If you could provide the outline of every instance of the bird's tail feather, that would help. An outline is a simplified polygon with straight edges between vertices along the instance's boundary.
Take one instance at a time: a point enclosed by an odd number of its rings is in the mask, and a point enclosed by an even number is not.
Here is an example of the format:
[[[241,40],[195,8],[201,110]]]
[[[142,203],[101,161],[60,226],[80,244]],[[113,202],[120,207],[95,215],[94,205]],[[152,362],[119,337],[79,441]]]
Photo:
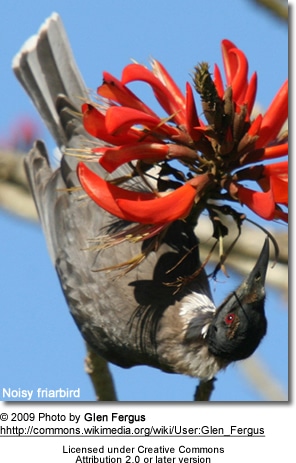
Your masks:
[[[80,109],[81,104],[88,96],[88,92],[83,82],[76,64],[60,17],[55,13],[44,22],[37,34],[30,38],[24,45],[13,61],[13,70],[18,79],[30,97],[62,152],[60,168],[53,170],[50,163],[45,146],[41,141],[36,142],[35,146],[25,160],[25,166],[34,199],[46,238],[49,251],[54,263],[58,250],[65,244],[61,244],[62,239],[59,232],[62,223],[58,223],[59,210],[69,209],[74,217],[79,206],[76,195],[68,195],[68,189],[79,184],[76,174],[77,157],[65,155],[65,149],[81,147],[89,137],[85,131],[81,120]],[[87,234],[86,228],[90,232],[91,226],[80,222],[76,233]],[[98,225],[95,218],[98,214],[94,214],[93,225],[97,231]],[[88,201],[90,207],[97,210],[96,206]]]
[[[13,60],[13,69],[18,79],[29,95],[55,140],[60,147],[69,143],[69,137],[61,123],[60,115],[58,113],[56,103],[58,95],[63,95],[71,98],[71,102],[76,106],[78,111],[81,105],[82,99],[87,97],[87,90],[74,59],[68,39],[61,20],[57,13],[53,13],[40,28],[39,32],[28,40]]]

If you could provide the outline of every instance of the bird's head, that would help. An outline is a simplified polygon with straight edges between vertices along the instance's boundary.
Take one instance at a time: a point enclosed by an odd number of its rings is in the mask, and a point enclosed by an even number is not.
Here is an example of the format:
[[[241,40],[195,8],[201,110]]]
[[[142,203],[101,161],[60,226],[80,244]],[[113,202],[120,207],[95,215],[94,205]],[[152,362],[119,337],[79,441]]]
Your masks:
[[[211,353],[230,362],[247,358],[255,351],[264,335],[266,334],[267,322],[264,311],[265,291],[264,285],[269,257],[269,241],[266,239],[261,253],[255,266],[249,275],[243,282],[237,290],[232,293],[221,305],[218,309],[208,329],[206,339],[208,344],[208,348]]]

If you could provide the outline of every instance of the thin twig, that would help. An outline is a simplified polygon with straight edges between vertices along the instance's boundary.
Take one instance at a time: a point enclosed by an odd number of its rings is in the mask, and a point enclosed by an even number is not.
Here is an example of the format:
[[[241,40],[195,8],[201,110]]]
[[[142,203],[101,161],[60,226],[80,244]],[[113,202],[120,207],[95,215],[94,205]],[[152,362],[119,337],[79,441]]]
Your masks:
[[[196,388],[193,401],[209,401],[212,393],[214,389],[214,383],[216,380],[214,377],[213,379],[206,381],[200,381],[199,385]]]

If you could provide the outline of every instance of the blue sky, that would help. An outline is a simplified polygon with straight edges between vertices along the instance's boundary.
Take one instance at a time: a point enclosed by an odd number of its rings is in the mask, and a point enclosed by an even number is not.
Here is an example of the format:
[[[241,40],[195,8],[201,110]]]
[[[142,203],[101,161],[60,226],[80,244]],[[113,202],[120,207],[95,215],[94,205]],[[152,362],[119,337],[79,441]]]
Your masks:
[[[257,71],[259,76],[258,100],[263,107],[267,107],[287,76],[288,51],[286,25],[259,9],[250,0],[206,0],[202,1],[192,0],[176,1],[152,0],[148,2],[133,0],[127,2],[91,0],[84,2],[45,0],[38,2],[25,0],[2,4],[1,15],[0,42],[3,48],[0,55],[1,89],[0,137],[5,136],[15,119],[26,114],[38,119],[36,111],[10,70],[12,58],[26,39],[37,31],[44,20],[55,10],[60,14],[67,30],[73,50],[87,86],[94,89],[101,83],[102,70],[106,70],[119,77],[122,68],[133,59],[146,64],[151,56],[163,63],[182,89],[195,64],[205,60],[212,64],[221,63],[220,42],[224,37],[232,40],[245,52],[249,60],[250,72]],[[47,387],[51,389],[81,387],[81,400],[94,400],[91,383],[84,371],[84,343],[69,313],[54,270],[48,256],[42,232],[37,225],[25,222],[0,210],[1,302],[0,348],[1,374],[0,387],[27,388]],[[128,370],[111,366],[119,399],[125,401],[132,400],[175,401],[192,400],[196,380],[177,375],[170,375],[144,366]],[[257,352],[286,391],[288,383],[287,336],[287,318],[286,303],[279,294],[269,288],[267,313],[269,322],[269,333]],[[219,375],[213,400],[263,400],[241,374],[235,365]],[[220,299],[240,282],[235,276],[222,287]],[[52,150],[53,144],[44,127],[42,135]]]

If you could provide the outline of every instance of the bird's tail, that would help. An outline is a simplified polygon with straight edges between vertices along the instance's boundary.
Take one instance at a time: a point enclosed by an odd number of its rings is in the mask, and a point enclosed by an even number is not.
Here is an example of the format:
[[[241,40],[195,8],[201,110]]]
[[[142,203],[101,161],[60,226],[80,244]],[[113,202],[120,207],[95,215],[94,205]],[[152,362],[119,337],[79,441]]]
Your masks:
[[[66,123],[70,122],[61,116],[61,112],[65,110],[67,98],[70,98],[69,106],[75,109],[79,112],[82,100],[86,98],[88,93],[73,56],[71,48],[62,22],[58,14],[54,13],[45,22],[41,27],[37,35],[32,36],[24,45],[13,61],[13,70],[18,79],[30,97],[55,140],[60,148],[64,145],[69,146],[69,131]],[[64,100],[58,100],[58,95],[63,95]]]
[[[58,212],[71,205],[73,216],[77,208],[77,201],[66,193],[68,189],[79,184],[76,173],[77,157],[64,155],[66,149],[72,148],[76,149],[85,145],[85,140],[91,138],[85,131],[82,123],[80,109],[82,101],[88,97],[88,93],[74,59],[63,24],[59,16],[55,13],[44,22],[37,34],[30,38],[15,57],[13,61],[13,71],[33,102],[53,137],[62,154],[60,168],[53,170],[43,142],[38,141],[25,160],[25,166],[32,193],[46,238],[49,251],[54,263],[57,250],[61,247],[58,222],[62,223]],[[80,224],[81,232],[85,231],[83,224]]]

